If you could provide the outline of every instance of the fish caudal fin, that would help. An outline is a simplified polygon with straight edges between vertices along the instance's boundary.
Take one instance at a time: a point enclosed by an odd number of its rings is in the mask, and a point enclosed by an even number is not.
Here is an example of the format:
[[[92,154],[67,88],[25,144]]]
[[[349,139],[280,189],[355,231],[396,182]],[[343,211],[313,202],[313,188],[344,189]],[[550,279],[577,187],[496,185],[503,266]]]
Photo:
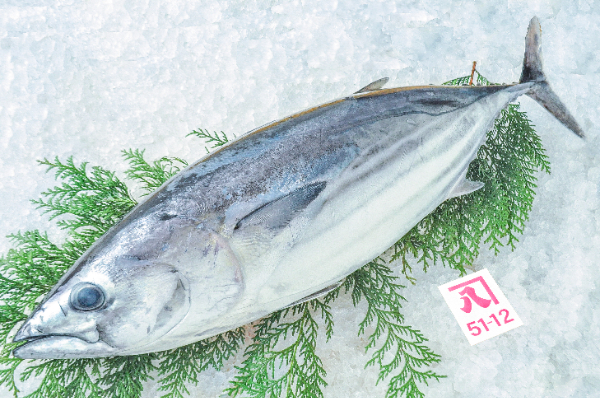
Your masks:
[[[526,45],[522,73],[519,83],[526,83],[531,82],[535,83],[527,94],[545,108],[563,124],[577,135],[584,138],[584,133],[573,116],[569,112],[563,103],[553,91],[546,79],[543,69],[541,50],[541,29],[539,21],[537,17],[533,17],[530,22],[526,37]]]

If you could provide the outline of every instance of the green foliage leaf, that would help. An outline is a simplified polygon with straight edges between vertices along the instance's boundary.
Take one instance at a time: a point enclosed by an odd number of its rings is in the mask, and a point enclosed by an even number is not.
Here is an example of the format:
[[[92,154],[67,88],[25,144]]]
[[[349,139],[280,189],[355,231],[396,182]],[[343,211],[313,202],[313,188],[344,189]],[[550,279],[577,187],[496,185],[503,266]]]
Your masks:
[[[451,80],[441,84],[444,85],[451,85],[455,86],[462,85],[468,85],[469,82],[471,77],[470,75],[469,75],[461,77]]]
[[[440,356],[434,353],[424,344],[427,340],[419,331],[404,323],[404,318],[401,312],[401,301],[406,301],[399,290],[405,287],[395,282],[399,279],[393,276],[390,268],[382,261],[379,257],[346,278],[344,287],[351,292],[354,305],[358,304],[362,299],[366,300],[368,307],[365,317],[359,325],[359,334],[364,334],[367,327],[373,325],[375,330],[369,337],[366,350],[374,349],[371,359],[367,362],[367,366],[377,365],[380,369],[378,383],[392,375],[386,397],[397,397],[418,398],[425,397],[418,387],[418,383],[426,383],[433,379],[437,381],[442,378],[446,377],[425,369],[435,363],[440,362]],[[383,343],[378,347],[378,342],[383,339]]]
[[[224,132],[219,133],[217,132],[210,133],[207,129],[199,129],[198,130],[194,130],[190,133],[185,136],[191,136],[191,135],[195,136],[204,140],[206,144],[211,144],[211,148],[216,148],[225,145],[230,140]],[[209,152],[208,147],[206,152]]]
[[[150,373],[157,369],[155,363],[160,355],[156,353],[133,356],[115,357],[103,360],[103,371],[98,383],[107,387],[99,394],[102,398],[125,397],[136,398],[141,397],[143,389],[143,383],[151,379]]]
[[[167,398],[181,398],[191,395],[185,384],[197,385],[199,374],[210,367],[219,370],[223,367],[223,363],[237,353],[243,345],[245,338],[245,329],[242,327],[202,341],[164,353],[159,369],[159,390],[168,392],[160,397]]]
[[[137,203],[130,197],[127,187],[116,177],[115,173],[98,166],[92,167],[91,171],[87,169],[87,162],[83,162],[79,167],[75,165],[71,156],[63,163],[57,157],[53,162],[46,159],[38,163],[47,166],[47,171],[55,170],[55,178],[63,180],[62,184],[42,193],[45,199],[32,200],[38,207],[51,215],[51,219],[61,216],[68,215],[69,217],[60,219],[57,224],[75,238],[82,241],[88,246],[101,236]]]
[[[43,375],[42,381],[38,389],[24,398],[61,398],[65,397],[82,398],[88,397],[93,398],[100,398],[102,390],[90,375],[91,374],[97,377],[99,373],[98,360],[81,359],[75,360],[50,360],[44,361],[38,365],[30,366],[22,373],[21,380],[25,380],[29,378],[33,375],[37,377]]]
[[[461,86],[468,85],[471,79],[471,75],[467,75],[462,77],[456,78],[446,82],[442,83],[442,85]],[[473,76],[476,85],[498,85],[498,83],[493,83],[479,73],[476,69]]]
[[[19,391],[16,385],[15,374],[17,367],[24,361],[17,358],[9,358],[5,356],[0,357],[0,385],[7,387],[10,392],[12,392],[14,397],[16,398]],[[3,347],[3,351],[7,351],[7,346]],[[14,344],[10,349],[14,348]]]
[[[177,157],[163,157],[149,164],[144,158],[144,150],[131,149],[122,151],[124,158],[128,161],[130,166],[126,172],[127,178],[141,183],[143,191],[146,191],[143,196],[153,192],[169,179],[180,171],[180,170],[188,165],[186,161]]]
[[[316,353],[316,343],[319,326],[314,318],[314,312],[320,313],[326,323],[327,337],[331,336],[333,323],[329,305],[318,299],[316,299],[274,313],[258,321],[255,327],[255,336],[252,343],[245,352],[247,358],[238,369],[239,373],[231,383],[232,387],[226,390],[233,397],[240,395],[255,398],[284,397],[311,398],[323,397],[322,388],[327,385],[325,379],[326,373],[321,360]]]

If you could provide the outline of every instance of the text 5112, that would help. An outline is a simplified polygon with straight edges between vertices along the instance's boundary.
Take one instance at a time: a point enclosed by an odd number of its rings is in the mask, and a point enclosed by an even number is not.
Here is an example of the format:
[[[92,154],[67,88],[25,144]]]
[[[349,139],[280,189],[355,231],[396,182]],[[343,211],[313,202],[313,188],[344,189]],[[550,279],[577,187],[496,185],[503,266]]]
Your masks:
[[[494,314],[489,315],[490,321],[486,322],[482,317],[478,320],[468,323],[467,327],[473,336],[479,336],[482,332],[482,328],[476,324],[480,324],[486,331],[490,330],[488,326],[489,325],[497,324],[498,326],[502,326],[502,324],[507,324],[515,320],[509,317],[509,311],[506,309],[501,309],[498,313],[498,317]]]

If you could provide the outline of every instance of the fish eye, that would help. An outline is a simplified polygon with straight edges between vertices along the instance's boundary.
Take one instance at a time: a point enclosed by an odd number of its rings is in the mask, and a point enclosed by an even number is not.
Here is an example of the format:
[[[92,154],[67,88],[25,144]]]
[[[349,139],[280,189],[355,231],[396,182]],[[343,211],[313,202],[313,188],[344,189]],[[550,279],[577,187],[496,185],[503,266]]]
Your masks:
[[[105,294],[102,288],[96,285],[87,282],[85,283],[79,283],[72,289],[70,297],[70,304],[74,309],[82,311],[90,311],[98,309],[104,305],[105,301]]]

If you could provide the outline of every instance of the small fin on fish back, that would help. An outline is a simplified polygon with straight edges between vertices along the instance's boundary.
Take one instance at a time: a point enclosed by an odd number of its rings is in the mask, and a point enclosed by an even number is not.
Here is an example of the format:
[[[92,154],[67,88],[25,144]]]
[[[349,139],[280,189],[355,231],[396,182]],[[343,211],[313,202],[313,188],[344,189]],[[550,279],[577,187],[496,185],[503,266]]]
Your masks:
[[[389,77],[384,77],[373,82],[362,88],[353,94],[355,94],[367,92],[379,90],[389,81]]]
[[[537,17],[533,17],[530,22],[526,37],[526,43],[522,74],[519,83],[526,83],[531,82],[535,83],[527,95],[533,99],[545,108],[563,124],[581,138],[585,138],[583,131],[566,107],[553,91],[550,86],[543,71],[541,44],[541,27]]]

